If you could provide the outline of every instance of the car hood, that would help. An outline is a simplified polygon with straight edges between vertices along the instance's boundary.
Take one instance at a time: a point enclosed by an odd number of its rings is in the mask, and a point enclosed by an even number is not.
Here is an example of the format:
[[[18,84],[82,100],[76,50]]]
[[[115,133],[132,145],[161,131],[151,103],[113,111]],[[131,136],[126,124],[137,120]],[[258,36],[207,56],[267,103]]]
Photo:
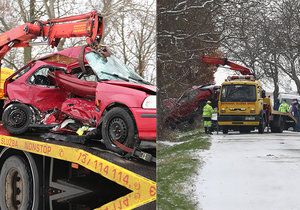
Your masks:
[[[122,86],[125,87],[139,90],[143,91],[152,95],[155,95],[157,91],[155,86],[150,85],[146,85],[142,84],[134,83],[119,81],[111,80],[109,81],[105,81],[105,83],[118,86]]]

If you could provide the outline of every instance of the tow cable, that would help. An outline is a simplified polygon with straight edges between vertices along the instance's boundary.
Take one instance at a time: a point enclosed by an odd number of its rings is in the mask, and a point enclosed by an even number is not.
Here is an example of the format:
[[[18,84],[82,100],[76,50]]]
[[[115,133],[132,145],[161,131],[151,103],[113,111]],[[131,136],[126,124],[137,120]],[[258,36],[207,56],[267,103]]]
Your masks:
[[[121,143],[117,141],[113,141],[114,144],[120,149],[126,153],[124,157],[136,157],[143,160],[148,162],[152,162],[156,163],[156,158],[152,155],[149,153],[144,152],[135,147],[136,148],[130,148]]]

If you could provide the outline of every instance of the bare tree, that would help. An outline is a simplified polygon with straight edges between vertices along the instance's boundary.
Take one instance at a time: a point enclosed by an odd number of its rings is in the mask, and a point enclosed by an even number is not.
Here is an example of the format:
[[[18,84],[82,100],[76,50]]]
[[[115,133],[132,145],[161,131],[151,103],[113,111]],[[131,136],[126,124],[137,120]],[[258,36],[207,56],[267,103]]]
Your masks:
[[[87,4],[83,6],[83,1],[73,0],[41,0],[43,1],[31,0],[26,1],[20,0],[13,1],[1,0],[0,7],[4,9],[0,11],[0,30],[3,32],[23,23],[37,19],[45,20],[58,17],[83,13],[88,12],[94,9],[100,12],[104,17],[104,26],[105,31],[103,36],[102,43],[110,46],[114,52],[141,75],[145,76],[150,80],[155,81],[155,55],[155,32],[156,28],[155,21],[155,0],[149,0],[142,2],[135,0],[102,0],[104,1],[91,0],[87,1]],[[22,54],[23,49],[13,49],[5,58],[7,66],[15,68],[19,67],[29,60],[34,59],[48,53],[68,47],[85,44],[85,38],[75,38],[73,39],[61,39],[57,48],[53,49],[47,46],[40,46],[33,49],[27,47]]]
[[[221,25],[227,27],[223,34],[224,38],[221,43],[223,51],[232,59],[239,61],[253,70],[259,78],[274,84],[274,98],[277,98],[279,92],[280,76],[286,75],[294,81],[297,87],[299,94],[300,92],[299,67],[300,26],[299,28],[300,19],[299,16],[300,6],[299,2],[295,0],[288,0],[280,1],[270,0],[264,1],[261,0],[257,1],[241,1],[237,8],[236,2],[229,2],[226,6],[225,11],[227,11],[226,15],[226,24]],[[234,11],[228,12],[232,7]],[[224,19],[224,15],[219,15]]]
[[[221,8],[217,1],[206,0],[198,1],[191,1],[179,0],[177,1],[167,0],[158,1],[157,22],[157,81],[159,89],[158,98],[158,123],[159,127],[158,134],[159,138],[162,138],[163,133],[163,117],[166,111],[163,105],[164,99],[168,98],[179,97],[185,90],[190,88],[195,85],[202,85],[214,82],[214,74],[215,68],[210,68],[206,65],[200,62],[200,58],[206,54],[212,54],[216,53],[220,43],[220,37],[221,33],[216,29],[218,29],[215,18]]]
[[[143,77],[145,77],[145,73],[151,69],[156,68],[152,64],[155,60],[156,51],[155,46],[156,25],[155,18],[155,5],[153,0],[150,4],[146,4],[142,6],[138,6],[133,10],[131,12],[132,16],[128,16],[126,12],[122,12],[118,19],[114,19],[112,23],[113,27],[112,31],[107,38],[110,42],[115,51],[123,58],[124,62],[135,69],[137,73]],[[132,23],[134,24],[127,24]]]

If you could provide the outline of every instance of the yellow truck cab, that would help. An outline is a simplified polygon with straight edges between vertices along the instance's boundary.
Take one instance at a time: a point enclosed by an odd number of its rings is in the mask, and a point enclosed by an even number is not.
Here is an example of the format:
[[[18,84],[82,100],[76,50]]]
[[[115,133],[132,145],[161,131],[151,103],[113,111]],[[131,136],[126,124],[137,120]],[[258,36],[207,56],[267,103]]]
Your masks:
[[[2,67],[0,71],[0,120],[2,117],[3,109],[5,97],[4,96],[4,85],[5,81],[10,75],[14,73],[14,70],[8,68]]]
[[[7,68],[3,67],[2,69],[1,67],[0,78],[0,100],[3,100],[4,98],[4,85],[5,81],[8,77],[14,73],[14,70]]]
[[[231,76],[222,84],[219,97],[218,106],[218,123],[220,127],[223,131],[223,133],[228,133],[228,130],[236,130],[247,133],[256,128],[258,128],[260,133],[263,132],[266,125],[265,124],[264,105],[265,92],[262,88],[261,81],[255,80],[254,76]]]
[[[227,58],[222,58],[207,56],[203,56],[201,59],[203,63],[210,65],[223,66],[229,66],[231,70],[239,72],[243,75],[241,76],[230,76],[221,86],[218,104],[218,123],[219,127],[225,135],[230,130],[236,130],[243,133],[247,133],[257,128],[260,133],[264,133],[265,127],[270,128],[273,133],[281,133],[284,129],[288,129],[295,126],[298,120],[288,112],[281,112],[273,110],[271,100],[268,96],[267,98],[264,90],[263,90],[261,82],[255,79],[253,71],[250,69],[228,60]]]

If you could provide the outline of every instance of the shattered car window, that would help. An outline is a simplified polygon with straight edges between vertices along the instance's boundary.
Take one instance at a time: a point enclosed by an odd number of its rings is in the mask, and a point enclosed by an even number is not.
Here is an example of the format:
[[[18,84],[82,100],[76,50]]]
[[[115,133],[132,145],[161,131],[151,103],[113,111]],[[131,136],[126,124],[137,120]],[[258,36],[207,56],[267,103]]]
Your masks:
[[[85,74],[81,79],[86,81],[97,82],[97,79],[96,75],[89,75],[85,76]]]
[[[146,81],[131,69],[124,64],[118,59],[113,55],[110,56],[106,58],[99,54],[94,52],[88,52],[85,57],[88,62],[90,67],[94,70],[100,80],[121,80],[130,81],[138,83],[147,83]]]
[[[90,66],[85,66],[86,71],[87,72],[83,74],[80,67],[78,68],[73,69],[73,73],[74,72],[76,73],[73,75],[75,75],[81,80],[92,82],[97,82],[98,80],[97,76],[94,72]]]
[[[49,77],[49,71],[50,71],[48,67],[44,67],[42,68],[37,71],[32,75],[31,76],[29,80],[30,83],[36,85],[50,86],[50,85],[54,86],[54,85],[51,81]]]

